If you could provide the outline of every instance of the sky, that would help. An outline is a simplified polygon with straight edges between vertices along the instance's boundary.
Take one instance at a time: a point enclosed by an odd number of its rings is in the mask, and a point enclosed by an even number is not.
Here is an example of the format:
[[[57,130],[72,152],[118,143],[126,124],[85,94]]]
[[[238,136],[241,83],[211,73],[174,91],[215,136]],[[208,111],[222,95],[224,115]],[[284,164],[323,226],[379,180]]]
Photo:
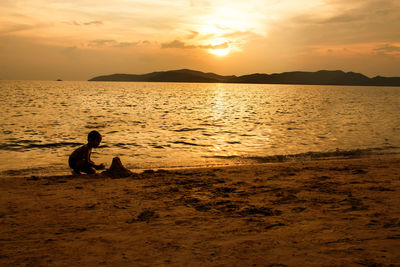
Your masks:
[[[400,0],[394,0],[235,0],[84,0],[0,0],[0,79],[20,80],[86,80],[99,75],[118,73],[143,74],[151,72],[186,68],[225,75],[241,75],[253,73],[277,73],[291,71],[341,70],[359,72],[369,76],[400,76]]]

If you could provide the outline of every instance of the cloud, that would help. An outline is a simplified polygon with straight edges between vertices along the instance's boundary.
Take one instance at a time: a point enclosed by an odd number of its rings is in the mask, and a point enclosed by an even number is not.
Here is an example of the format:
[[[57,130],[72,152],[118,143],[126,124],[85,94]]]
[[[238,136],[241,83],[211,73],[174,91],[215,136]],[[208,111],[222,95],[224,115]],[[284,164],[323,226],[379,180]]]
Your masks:
[[[199,32],[192,30],[190,30],[190,35],[186,38],[190,40],[191,39],[195,39],[199,34]]]
[[[230,32],[223,35],[222,37],[228,38],[235,38],[248,39],[256,37],[260,37],[260,36],[253,32],[249,31],[232,31],[234,32]]]
[[[321,24],[328,23],[346,23],[358,21],[364,19],[365,15],[363,14],[353,14],[350,12],[346,14],[342,14],[331,17],[327,19],[325,19],[320,22]]]
[[[400,55],[400,46],[398,46],[390,44],[385,44],[374,48],[373,50],[376,54],[389,55]]]
[[[7,69],[7,65],[15,66],[15,73],[19,73],[18,68],[20,64],[13,63],[23,59],[27,69],[37,63],[36,55],[48,61],[47,71],[53,71],[55,63],[71,58],[72,66],[81,65],[90,66],[100,72],[114,71],[109,64],[102,65],[100,62],[116,60],[113,68],[120,69],[121,59],[134,58],[138,64],[128,63],[127,68],[145,63],[149,71],[161,68],[175,68],[184,62],[193,69],[196,65],[208,70],[223,65],[234,72],[275,72],[309,68],[345,68],[357,71],[359,67],[383,74],[398,73],[400,38],[398,27],[400,23],[400,0],[263,0],[234,1],[210,0],[156,0],[152,1],[134,0],[118,0],[114,1],[100,0],[39,0],[24,1],[18,0],[2,0],[0,4],[0,37],[16,38],[13,51],[5,49],[12,46],[9,42],[0,42],[0,52],[3,69]],[[229,48],[233,52],[228,57],[216,58],[201,50]],[[32,73],[38,73],[39,68],[31,68]],[[371,58],[371,64],[365,64],[367,58]],[[51,53],[47,51],[49,46],[54,46]],[[212,46],[219,39],[223,43]],[[78,72],[91,72],[82,68]],[[151,60],[140,60],[148,56]],[[34,77],[27,71],[27,77]],[[100,63],[95,66],[93,60]],[[349,50],[342,52],[346,46]],[[7,57],[8,61],[2,59]]]
[[[363,20],[366,16],[364,12],[360,13],[360,11],[356,9],[352,10],[342,11],[344,13],[326,16],[319,14],[315,14],[315,12],[302,14],[294,16],[292,20],[294,22],[300,24],[331,24],[350,23],[358,21]]]
[[[105,24],[101,21],[89,21],[91,22],[86,22],[82,24],[85,25],[93,25],[100,26]]]
[[[96,40],[92,40],[87,43],[87,46],[90,47],[96,48],[113,47],[122,48],[129,47],[133,47],[137,46],[141,44],[143,45],[147,45],[151,43],[147,41],[125,42],[127,41],[121,42],[111,39],[98,39]]]
[[[229,48],[229,46],[228,42],[225,42],[220,44],[214,45],[201,45],[197,46],[200,48],[207,49],[225,49]]]
[[[273,25],[270,33],[284,40],[286,44],[291,43],[298,45],[320,45],[325,44],[334,45],[343,44],[341,45],[366,43],[399,42],[398,25],[400,25],[400,2],[392,0],[366,0],[362,1],[356,0],[350,2],[343,0],[326,0],[324,5],[298,12],[291,17]]]
[[[136,46],[142,42],[121,42],[119,43],[118,43],[112,46],[117,47],[132,47]]]
[[[161,44],[161,48],[171,48],[188,49],[192,49],[197,47],[193,45],[187,45],[183,42],[178,40],[175,40],[170,42],[164,43]]]
[[[111,46],[117,44],[118,42],[114,40],[106,39],[101,39],[99,40],[93,40],[89,41],[88,46],[93,47],[98,47]]]
[[[225,49],[229,48],[229,44],[230,43],[226,42],[219,44],[214,45],[210,44],[206,45],[188,45],[183,42],[178,40],[175,40],[170,42],[161,44],[161,48],[165,49],[166,48],[186,49],[194,49],[198,48],[203,49]]]
[[[0,25],[0,26],[4,26],[0,28],[0,34],[6,34],[18,32],[22,31],[31,30],[48,27],[52,24],[38,23],[34,24],[22,23],[6,23],[2,25]]]
[[[65,22],[61,22],[68,25],[78,26],[82,25],[76,21],[63,21]]]
[[[101,26],[105,24],[101,21],[93,21],[85,22],[81,23],[74,20],[75,21],[66,21],[62,23],[75,26],[92,26],[90,25]]]

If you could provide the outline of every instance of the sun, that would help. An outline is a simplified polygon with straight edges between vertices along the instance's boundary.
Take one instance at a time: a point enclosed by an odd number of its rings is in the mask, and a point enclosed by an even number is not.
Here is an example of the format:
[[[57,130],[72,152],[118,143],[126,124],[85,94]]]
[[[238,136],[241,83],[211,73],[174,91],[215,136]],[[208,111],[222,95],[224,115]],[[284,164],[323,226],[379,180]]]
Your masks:
[[[209,52],[215,55],[223,57],[221,56],[227,56],[225,55],[229,54],[229,49],[210,49],[210,51]]]
[[[210,47],[209,52],[215,55],[220,56],[226,56],[230,51],[229,44],[227,40],[223,38],[219,38],[212,41]]]

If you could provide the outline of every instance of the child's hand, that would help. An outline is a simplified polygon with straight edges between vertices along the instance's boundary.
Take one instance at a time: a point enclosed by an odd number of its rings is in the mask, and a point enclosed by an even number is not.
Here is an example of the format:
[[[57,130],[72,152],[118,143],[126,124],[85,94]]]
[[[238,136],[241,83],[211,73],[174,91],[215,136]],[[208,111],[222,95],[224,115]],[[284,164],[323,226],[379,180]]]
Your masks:
[[[96,169],[98,170],[102,170],[105,169],[105,165],[103,163],[99,165],[98,165]]]

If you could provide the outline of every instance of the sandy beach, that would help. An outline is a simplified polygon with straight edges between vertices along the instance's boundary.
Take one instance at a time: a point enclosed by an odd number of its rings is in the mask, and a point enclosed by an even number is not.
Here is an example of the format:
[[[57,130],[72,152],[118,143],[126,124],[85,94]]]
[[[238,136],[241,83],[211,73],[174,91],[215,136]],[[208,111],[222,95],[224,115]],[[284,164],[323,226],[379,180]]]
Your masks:
[[[126,178],[114,179],[102,175],[2,177],[0,181],[0,266],[234,266],[400,266],[400,157],[374,156],[369,158],[347,159],[329,159],[313,161],[275,163],[225,167],[175,170],[149,170]]]

